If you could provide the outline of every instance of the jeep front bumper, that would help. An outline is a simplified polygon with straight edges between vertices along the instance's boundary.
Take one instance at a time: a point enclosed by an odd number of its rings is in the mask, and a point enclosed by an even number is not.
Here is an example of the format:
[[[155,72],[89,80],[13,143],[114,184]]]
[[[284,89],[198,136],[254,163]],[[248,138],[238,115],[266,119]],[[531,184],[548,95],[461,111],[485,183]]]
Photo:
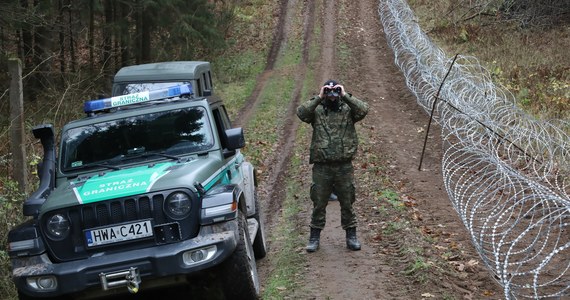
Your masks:
[[[87,259],[58,263],[52,262],[46,253],[34,256],[12,258],[13,274],[13,279],[17,288],[21,293],[35,297],[51,297],[79,293],[88,289],[96,293],[117,287],[124,287],[125,291],[136,292],[139,288],[144,289],[145,285],[145,279],[152,280],[178,275],[187,275],[219,264],[232,254],[236,247],[238,238],[237,221],[234,220],[202,227],[197,237],[176,243],[110,254],[103,252],[95,254]],[[140,276],[138,281],[133,276],[135,272]]]

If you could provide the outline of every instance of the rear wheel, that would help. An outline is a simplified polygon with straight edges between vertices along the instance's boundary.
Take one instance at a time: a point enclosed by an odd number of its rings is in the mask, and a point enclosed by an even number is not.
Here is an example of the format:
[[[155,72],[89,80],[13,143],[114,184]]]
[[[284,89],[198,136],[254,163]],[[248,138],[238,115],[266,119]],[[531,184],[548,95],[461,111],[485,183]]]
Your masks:
[[[244,214],[238,210],[238,222],[239,238],[237,246],[234,252],[226,261],[222,263],[220,271],[224,293],[227,299],[259,299],[260,288],[260,284],[257,271],[255,257],[252,245],[249,238],[247,222]]]

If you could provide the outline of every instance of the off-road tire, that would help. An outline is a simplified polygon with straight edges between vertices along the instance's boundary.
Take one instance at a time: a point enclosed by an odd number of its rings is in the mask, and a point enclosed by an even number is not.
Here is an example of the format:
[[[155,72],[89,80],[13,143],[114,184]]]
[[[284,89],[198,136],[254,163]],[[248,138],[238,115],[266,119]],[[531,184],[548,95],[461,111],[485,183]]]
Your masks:
[[[258,223],[259,224],[256,236],[253,242],[253,250],[255,254],[255,259],[261,259],[265,257],[267,253],[267,248],[266,243],[265,232],[263,224],[263,221],[261,217],[260,207],[257,196],[257,193],[254,194],[255,200],[255,207],[256,211],[253,216]]]
[[[254,252],[249,237],[247,222],[244,214],[240,210],[238,213],[238,224],[239,238],[237,246],[233,254],[220,266],[219,273],[221,278],[222,288],[227,299],[259,299],[260,289],[260,282],[258,276]]]

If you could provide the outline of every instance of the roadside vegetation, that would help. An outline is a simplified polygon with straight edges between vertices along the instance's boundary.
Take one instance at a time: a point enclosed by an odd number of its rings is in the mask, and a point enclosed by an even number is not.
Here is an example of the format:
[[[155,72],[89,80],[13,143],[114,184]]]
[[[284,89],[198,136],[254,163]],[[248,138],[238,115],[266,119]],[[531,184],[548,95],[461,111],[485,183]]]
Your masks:
[[[536,116],[548,118],[570,119],[570,57],[567,53],[570,42],[570,5],[567,1],[530,0],[508,1],[487,0],[469,1],[444,0],[432,1],[412,0],[408,2],[418,18],[421,27],[451,57],[456,54],[476,56],[496,81],[514,94],[520,106]]]

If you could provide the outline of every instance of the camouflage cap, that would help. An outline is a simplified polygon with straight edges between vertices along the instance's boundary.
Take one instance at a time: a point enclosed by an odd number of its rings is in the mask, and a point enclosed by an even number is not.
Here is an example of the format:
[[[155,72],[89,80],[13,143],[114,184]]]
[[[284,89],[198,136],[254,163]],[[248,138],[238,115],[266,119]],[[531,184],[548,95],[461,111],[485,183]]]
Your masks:
[[[328,86],[332,88],[333,87],[337,85],[338,84],[335,80],[329,79],[331,80],[327,80],[324,84],[323,86]]]

